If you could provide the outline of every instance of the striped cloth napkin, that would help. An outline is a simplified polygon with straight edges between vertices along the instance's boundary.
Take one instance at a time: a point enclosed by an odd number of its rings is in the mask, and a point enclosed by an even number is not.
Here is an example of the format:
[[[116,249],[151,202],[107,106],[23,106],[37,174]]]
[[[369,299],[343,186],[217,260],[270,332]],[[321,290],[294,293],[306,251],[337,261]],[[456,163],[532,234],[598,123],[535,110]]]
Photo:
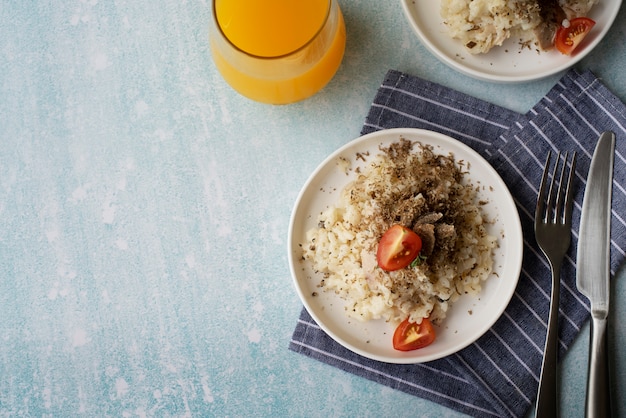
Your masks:
[[[560,311],[560,355],[565,353],[589,315],[589,301],[577,291],[575,283],[575,258],[583,193],[591,156],[600,133],[608,129],[617,135],[613,200],[611,267],[613,275],[623,258],[626,247],[626,223],[620,214],[626,213],[625,181],[626,171],[626,142],[626,107],[590,72],[570,70],[528,114],[522,115],[439,85],[395,71],[389,71],[377,93],[361,133],[397,127],[413,127],[441,132],[471,146],[490,162],[502,177],[514,196],[522,222],[524,238],[524,258],[520,280],[513,297],[504,314],[484,336],[458,353],[436,361],[413,365],[395,365],[369,360],[347,350],[328,337],[303,309],[289,346],[294,351],[379,383],[440,404],[471,416],[523,417],[535,402],[547,326],[550,292],[550,272],[548,264],[536,245],[533,232],[534,208],[542,171],[548,151],[577,151],[578,157],[572,244],[563,265]]]

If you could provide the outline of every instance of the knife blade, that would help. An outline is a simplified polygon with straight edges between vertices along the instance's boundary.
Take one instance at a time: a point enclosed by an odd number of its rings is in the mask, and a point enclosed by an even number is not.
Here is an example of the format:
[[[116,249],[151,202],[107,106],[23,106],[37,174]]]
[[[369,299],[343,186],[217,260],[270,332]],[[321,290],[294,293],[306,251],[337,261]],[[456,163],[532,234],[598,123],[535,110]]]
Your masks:
[[[578,290],[589,299],[591,310],[591,322],[588,373],[585,410],[586,417],[609,417],[611,408],[608,359],[607,352],[607,324],[609,309],[610,245],[613,169],[614,164],[615,134],[611,132],[604,132],[600,136],[596,145],[589,170],[583,201],[578,241],[576,282]]]

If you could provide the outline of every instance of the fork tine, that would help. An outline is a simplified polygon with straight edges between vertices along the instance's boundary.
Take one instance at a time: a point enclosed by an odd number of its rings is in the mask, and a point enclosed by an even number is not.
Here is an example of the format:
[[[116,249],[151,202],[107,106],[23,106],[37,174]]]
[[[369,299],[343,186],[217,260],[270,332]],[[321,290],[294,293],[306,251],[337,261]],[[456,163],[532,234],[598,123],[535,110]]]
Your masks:
[[[572,155],[572,159],[570,169],[567,185],[566,194],[564,221],[567,225],[571,224],[572,211],[573,201],[573,189],[572,185],[576,166],[576,161],[577,155],[575,150]]]
[[[558,182],[558,188],[556,200],[556,205],[554,209],[554,219],[553,217],[555,223],[564,223],[565,208],[564,206],[566,190],[565,177],[565,172],[567,168],[568,152],[565,152]],[[554,177],[552,182],[556,181]],[[557,165],[558,165],[560,161],[557,161]],[[556,166],[555,171],[556,173]]]
[[[561,153],[559,152],[556,158],[555,164],[552,173],[552,179],[550,185],[547,201],[547,206],[545,218],[546,223],[551,218],[553,222],[556,222],[558,218],[557,215],[558,210],[558,206],[555,206],[558,201],[558,197],[561,184],[560,178],[557,182],[557,177],[558,169],[561,158]],[[554,189],[556,184],[556,190]]]
[[[551,151],[548,152],[542,176],[540,187],[538,194],[536,209],[535,214],[535,224],[541,221],[545,221],[546,215],[544,211],[545,207],[546,195],[546,185],[547,181],[551,157]]]

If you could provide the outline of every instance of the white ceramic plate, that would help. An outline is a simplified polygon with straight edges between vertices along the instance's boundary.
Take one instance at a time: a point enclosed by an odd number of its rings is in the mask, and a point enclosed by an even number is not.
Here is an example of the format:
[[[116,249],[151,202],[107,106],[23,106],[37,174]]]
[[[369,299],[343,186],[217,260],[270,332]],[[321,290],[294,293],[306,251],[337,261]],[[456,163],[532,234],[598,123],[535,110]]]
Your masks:
[[[476,152],[460,142],[441,134],[425,130],[400,128],[375,132],[356,139],[342,147],[327,158],[310,177],[299,194],[290,220],[288,244],[288,254],[291,272],[298,292],[306,308],[319,326],[336,341],[353,352],[375,360],[393,363],[419,363],[433,360],[447,356],[469,345],[487,331],[500,316],[508,304],[517,284],[521,267],[523,244],[520,219],[512,197],[503,181],[492,167]],[[481,294],[477,297],[463,296],[453,305],[441,326],[436,327],[437,338],[434,343],[424,348],[409,352],[395,351],[392,346],[393,326],[381,320],[362,322],[347,317],[344,311],[344,302],[332,292],[323,292],[317,287],[322,277],[313,270],[310,261],[302,261],[301,244],[305,243],[306,231],[316,226],[318,216],[324,209],[337,203],[341,190],[355,178],[355,168],[364,166],[381,152],[379,146],[386,146],[399,140],[400,136],[410,140],[433,145],[437,153],[444,154],[453,153],[456,159],[468,162],[470,168],[469,177],[474,184],[484,185],[480,198],[489,202],[483,207],[489,219],[495,220],[488,232],[498,237],[500,245],[495,254],[494,270],[496,274],[485,282]],[[351,162],[351,168],[346,176],[345,160]],[[369,156],[365,160],[356,157],[358,153]]]
[[[585,57],[603,38],[610,28],[620,8],[622,0],[601,1],[592,8],[588,16],[596,22],[595,26],[572,56],[566,56],[555,50],[540,52],[527,49],[521,50],[516,41],[511,39],[501,46],[493,48],[488,54],[475,55],[469,54],[461,42],[450,38],[439,12],[440,0],[401,0],[404,12],[414,30],[424,45],[441,61],[464,74],[480,79],[497,82],[521,82],[539,79],[552,75],[567,69]]]

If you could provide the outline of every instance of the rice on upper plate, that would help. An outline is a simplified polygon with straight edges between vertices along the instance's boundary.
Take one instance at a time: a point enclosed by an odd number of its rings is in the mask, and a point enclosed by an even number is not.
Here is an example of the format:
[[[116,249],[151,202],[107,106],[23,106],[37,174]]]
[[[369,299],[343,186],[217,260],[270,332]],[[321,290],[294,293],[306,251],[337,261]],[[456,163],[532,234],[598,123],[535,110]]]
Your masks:
[[[441,323],[452,303],[464,294],[478,295],[483,283],[492,274],[493,250],[498,246],[497,239],[486,232],[487,220],[483,217],[481,193],[486,192],[480,184],[472,184],[467,177],[467,168],[463,161],[455,161],[453,155],[437,155],[431,146],[401,139],[384,149],[342,190],[337,204],[326,209],[318,218],[318,226],[308,231],[303,246],[303,258],[311,261],[315,270],[324,275],[319,286],[322,290],[335,292],[346,302],[345,309],[349,316],[363,320],[383,318],[388,321],[399,322],[409,317],[410,321],[419,323],[426,316],[435,323]],[[376,249],[381,236],[394,224],[400,224],[414,230],[422,239],[422,263],[387,273],[377,266]]]
[[[517,40],[522,46],[534,46],[539,50],[550,49],[553,45],[554,34],[564,19],[571,19],[578,17],[585,16],[599,0],[554,0],[550,1],[542,0],[441,0],[440,13],[451,37],[460,41],[471,54],[485,53],[495,46],[500,46],[509,38]]]

